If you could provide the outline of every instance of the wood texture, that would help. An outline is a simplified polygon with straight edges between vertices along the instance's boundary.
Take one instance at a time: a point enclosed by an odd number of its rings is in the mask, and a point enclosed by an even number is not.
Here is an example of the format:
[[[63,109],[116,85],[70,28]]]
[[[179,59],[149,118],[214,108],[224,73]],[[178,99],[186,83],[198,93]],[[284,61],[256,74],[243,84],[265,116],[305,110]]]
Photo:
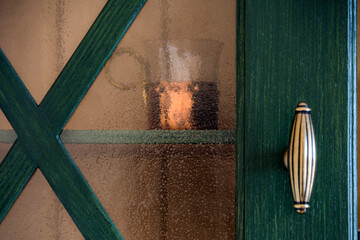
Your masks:
[[[236,240],[245,239],[245,208],[244,210],[245,202],[245,146],[245,0],[237,0],[237,19],[236,38],[237,42],[236,47],[236,65],[237,63],[236,72],[236,149],[235,147],[236,155],[236,200],[235,198],[236,206]]]
[[[245,224],[245,239],[356,239],[356,179],[355,125],[356,121],[355,96],[356,85],[353,72],[355,61],[355,1],[320,0],[292,1],[274,0],[260,1],[246,1],[246,33],[245,48],[246,52],[245,65],[246,72],[245,113]],[[309,211],[301,216],[294,211],[288,174],[282,163],[282,155],[288,143],[293,110],[299,101],[305,101],[311,106],[318,153],[317,171]]]
[[[16,141],[1,163],[0,166],[0,222],[2,221],[6,214],[10,209],[13,203],[16,199],[34,172],[37,166],[27,155],[22,149],[21,145],[19,145]]]
[[[14,73],[9,74],[13,71],[3,55],[1,63],[2,76],[0,80],[2,104],[7,110],[3,109],[8,118],[16,111],[23,110],[22,114],[18,111],[19,116],[30,116],[29,124],[14,115],[11,122],[19,137],[24,139],[22,143],[26,149],[22,149],[17,141],[0,166],[0,177],[1,191],[6,191],[7,198],[0,202],[0,208],[1,217],[2,219],[31,175],[36,165],[29,164],[28,156],[31,146],[31,135],[38,136],[32,139],[39,144],[43,144],[44,150],[37,145],[32,146],[38,150],[37,155],[33,156],[36,160],[45,176],[68,211],[86,239],[117,239],[121,237],[78,170],[56,137],[59,133],[116,46],[144,4],[145,0],[132,1],[118,0],[108,2],[59,76],[40,105],[38,110],[29,108],[37,105],[30,98],[22,103],[16,98],[11,101],[8,94],[13,93],[12,97],[24,97],[29,95],[20,95],[20,81],[17,90],[12,89],[8,78],[14,77]],[[13,166],[22,166],[27,168],[20,171],[20,167],[13,169]],[[62,163],[57,163],[56,158],[63,159]],[[75,201],[77,196],[85,201]],[[21,108],[21,104],[29,104],[27,107]],[[14,179],[9,178],[16,175],[22,176]],[[65,189],[73,187],[72,192]],[[33,133],[29,125],[33,124]],[[48,137],[48,141],[40,143]],[[55,151],[49,151],[53,146]],[[44,139],[40,139],[43,134]],[[49,135],[53,135],[51,140]]]
[[[56,135],[45,115],[41,112],[21,81],[3,55],[1,55],[0,62],[0,79],[6,79],[6,81],[0,81],[0,106],[2,110],[18,135],[18,139],[17,143],[21,146],[27,157],[32,159],[35,164],[39,166],[43,174],[85,238],[88,239],[123,239],[93,192]]]

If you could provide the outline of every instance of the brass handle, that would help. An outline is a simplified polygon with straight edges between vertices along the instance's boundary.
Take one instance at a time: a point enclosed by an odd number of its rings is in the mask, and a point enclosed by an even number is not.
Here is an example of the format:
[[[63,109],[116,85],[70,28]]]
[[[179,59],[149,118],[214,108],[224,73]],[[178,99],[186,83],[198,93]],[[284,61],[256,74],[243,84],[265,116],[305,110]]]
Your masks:
[[[309,203],[313,186],[316,168],[316,149],[315,138],[311,116],[311,110],[306,103],[300,101],[295,110],[295,114],[292,125],[288,148],[284,155],[284,165],[289,171],[291,187],[294,201],[294,207],[298,213],[303,214],[310,207]]]

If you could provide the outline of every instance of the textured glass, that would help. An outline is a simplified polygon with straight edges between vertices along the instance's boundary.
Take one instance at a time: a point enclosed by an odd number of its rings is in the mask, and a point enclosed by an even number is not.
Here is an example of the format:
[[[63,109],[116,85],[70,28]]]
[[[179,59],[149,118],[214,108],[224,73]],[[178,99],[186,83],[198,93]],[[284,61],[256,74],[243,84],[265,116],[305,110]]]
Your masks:
[[[0,143],[0,164],[4,158],[5,157],[7,153],[10,149],[12,145],[13,144],[5,143]]]
[[[101,202],[125,239],[133,240],[166,239],[172,240],[181,239],[185,240],[192,239],[235,239],[235,176],[234,145],[83,145],[65,145]],[[70,239],[75,240],[83,238],[38,169],[0,226],[1,239],[35,239],[39,240],[56,239]]]
[[[114,222],[126,240],[151,239],[235,239],[235,162],[234,145],[67,145],[66,147]]]
[[[1,110],[0,112],[0,130],[11,130],[13,129],[11,125],[8,121],[3,112]]]
[[[201,0],[193,1],[154,0],[148,1],[119,44],[79,106],[64,129],[86,130],[91,129],[140,130],[161,129],[235,129],[235,16],[236,2],[232,0],[228,1],[218,0],[209,1]]]
[[[236,0],[181,0],[149,0],[123,38],[66,125],[64,130],[103,130],[196,129],[235,129],[235,19]],[[235,239],[235,160],[234,145],[99,145],[65,145],[71,155],[123,236],[128,240],[157,239]],[[107,0],[42,0],[22,1],[0,0],[0,46],[37,103],[41,102],[44,96],[75,50],[105,4]],[[40,172],[38,169],[0,225],[0,239],[84,239]],[[13,129],[0,111],[0,137],[8,134],[1,131]],[[0,159],[5,156],[12,144],[0,143]]]
[[[6,118],[1,110],[0,111],[0,164],[10,149],[13,143],[16,139],[17,137],[15,132],[14,132],[12,127]]]
[[[34,174],[9,211],[3,220],[0,225],[0,239],[5,240],[18,240],[22,239],[27,240],[59,240],[80,239],[84,239],[74,223],[63,207],[53,191],[40,171],[41,170],[36,170]]]
[[[45,0],[17,1],[7,0],[0,0],[0,46],[37,103],[40,103],[42,99],[88,30],[106,2],[106,0],[88,1],[66,0],[57,0],[53,1]]]
[[[235,128],[235,0],[201,0],[195,1],[153,0],[148,1],[126,34],[67,125],[66,129],[231,129]],[[21,2],[5,0],[0,2],[0,46],[36,101],[40,102],[82,39],[107,0],[91,1],[38,0]],[[4,125],[1,116],[0,126]]]

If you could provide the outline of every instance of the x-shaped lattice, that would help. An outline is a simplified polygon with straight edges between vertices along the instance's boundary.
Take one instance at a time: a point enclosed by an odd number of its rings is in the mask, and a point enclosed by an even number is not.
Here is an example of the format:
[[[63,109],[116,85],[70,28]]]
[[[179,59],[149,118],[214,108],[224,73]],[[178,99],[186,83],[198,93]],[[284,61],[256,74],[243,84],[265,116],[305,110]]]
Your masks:
[[[59,139],[59,135],[63,127],[77,106],[122,37],[142,7],[146,0],[109,0],[71,58],[64,68],[39,106],[35,102],[1,50],[0,51],[0,106],[19,137],[0,165],[0,219],[1,221],[37,167],[39,168],[86,239],[122,239],[120,234],[91,189]]]

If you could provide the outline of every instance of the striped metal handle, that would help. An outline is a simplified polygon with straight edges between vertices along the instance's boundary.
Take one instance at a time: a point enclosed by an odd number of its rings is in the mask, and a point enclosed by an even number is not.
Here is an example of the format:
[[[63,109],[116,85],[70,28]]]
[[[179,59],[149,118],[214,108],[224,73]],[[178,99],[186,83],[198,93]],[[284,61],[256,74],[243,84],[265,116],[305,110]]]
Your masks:
[[[316,167],[316,148],[314,131],[311,116],[311,110],[306,103],[300,101],[295,110],[295,114],[291,130],[288,148],[284,155],[284,162],[285,166],[289,171],[291,187],[294,201],[294,207],[298,213],[303,214],[310,207],[309,203],[313,186]]]

